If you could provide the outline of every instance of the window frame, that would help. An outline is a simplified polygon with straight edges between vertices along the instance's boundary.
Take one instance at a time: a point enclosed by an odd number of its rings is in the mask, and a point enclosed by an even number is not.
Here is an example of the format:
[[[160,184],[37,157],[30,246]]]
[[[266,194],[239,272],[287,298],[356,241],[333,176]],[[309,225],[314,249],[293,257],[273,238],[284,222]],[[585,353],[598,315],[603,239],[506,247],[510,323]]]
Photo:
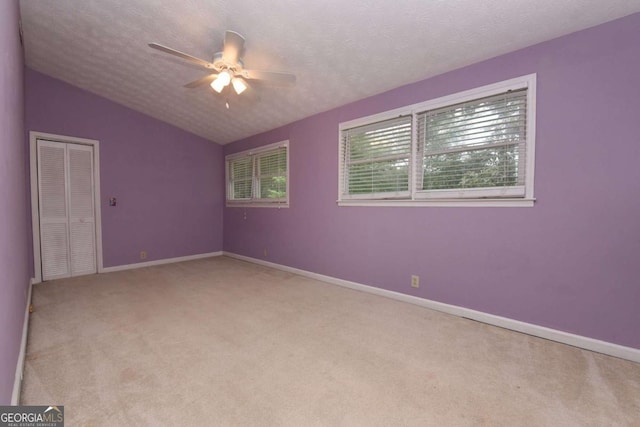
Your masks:
[[[418,103],[340,123],[338,143],[339,162],[338,173],[338,206],[446,206],[499,207],[532,207],[534,202],[535,140],[536,116],[536,74],[534,73]],[[416,178],[421,169],[422,159],[419,155],[417,136],[418,132],[418,114],[511,91],[527,88],[526,113],[526,150],[524,180],[524,196],[510,196],[511,187],[504,187],[504,197],[491,196],[501,190],[497,190],[487,193],[485,188],[459,190],[458,194],[464,192],[464,196],[451,197],[458,191],[454,189],[442,190],[446,197],[437,197],[438,190],[422,191],[417,188]],[[374,194],[355,197],[345,194],[345,167],[343,153],[343,134],[346,130],[379,122],[406,115],[412,115],[412,143],[409,170],[409,197],[404,198],[392,197],[388,198],[378,197]],[[475,197],[469,196],[475,193]]]
[[[288,208],[290,203],[290,159],[289,140],[282,141],[251,149],[231,154],[225,156],[225,193],[226,207],[265,207]],[[256,197],[259,188],[261,176],[258,175],[258,159],[264,156],[270,152],[275,152],[281,148],[285,148],[286,158],[286,196],[283,198],[272,199]],[[231,165],[232,161],[239,158],[251,158],[251,198],[237,199],[229,198],[233,193],[233,182],[231,174]]]

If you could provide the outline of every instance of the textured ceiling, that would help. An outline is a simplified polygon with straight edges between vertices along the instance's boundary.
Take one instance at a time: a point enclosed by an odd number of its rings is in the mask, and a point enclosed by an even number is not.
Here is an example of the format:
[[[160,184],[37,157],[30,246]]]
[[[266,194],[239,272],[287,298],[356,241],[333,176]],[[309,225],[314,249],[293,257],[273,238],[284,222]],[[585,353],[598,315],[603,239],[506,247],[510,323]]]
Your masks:
[[[21,0],[27,66],[219,143],[224,144],[378,93],[504,53],[640,11],[640,0],[312,0]],[[244,61],[247,68],[291,72],[297,76],[296,86],[286,88],[254,83],[253,97],[243,95],[230,97],[231,109],[225,109],[224,98],[207,86],[187,90],[183,85],[206,74],[198,67],[149,48],[148,43],[157,42],[207,60],[222,48],[223,32],[229,28],[246,37]]]

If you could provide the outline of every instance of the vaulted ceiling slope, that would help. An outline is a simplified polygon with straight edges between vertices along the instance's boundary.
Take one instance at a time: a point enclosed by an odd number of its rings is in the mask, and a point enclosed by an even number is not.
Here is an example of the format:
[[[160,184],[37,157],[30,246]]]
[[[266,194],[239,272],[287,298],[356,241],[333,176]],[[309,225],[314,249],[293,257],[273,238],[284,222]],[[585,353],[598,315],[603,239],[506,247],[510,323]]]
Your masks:
[[[224,144],[372,95],[476,62],[640,11],[640,0],[457,0],[451,1],[397,0],[273,0],[21,0],[21,6],[27,66],[216,142]],[[214,53],[221,50],[225,30],[235,30],[246,38],[244,62],[246,68],[293,72],[298,78],[294,87],[282,87],[253,83],[253,96],[229,96],[230,109],[225,109],[225,97],[217,94],[207,85],[192,90],[182,86],[207,74],[197,66],[148,48],[148,43],[157,42],[209,61]]]

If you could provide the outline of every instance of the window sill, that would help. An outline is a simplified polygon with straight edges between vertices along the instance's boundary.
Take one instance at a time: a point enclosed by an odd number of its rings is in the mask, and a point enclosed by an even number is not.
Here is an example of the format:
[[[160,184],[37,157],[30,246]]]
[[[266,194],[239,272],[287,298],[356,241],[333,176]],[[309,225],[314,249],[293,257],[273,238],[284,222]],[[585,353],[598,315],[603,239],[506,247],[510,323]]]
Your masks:
[[[231,208],[289,208],[289,203],[277,202],[234,202],[226,201],[226,207]]]
[[[410,200],[364,200],[360,199],[344,200],[338,200],[337,205],[342,207],[355,206],[388,207],[533,207],[535,198],[500,198],[490,199],[454,199]]]

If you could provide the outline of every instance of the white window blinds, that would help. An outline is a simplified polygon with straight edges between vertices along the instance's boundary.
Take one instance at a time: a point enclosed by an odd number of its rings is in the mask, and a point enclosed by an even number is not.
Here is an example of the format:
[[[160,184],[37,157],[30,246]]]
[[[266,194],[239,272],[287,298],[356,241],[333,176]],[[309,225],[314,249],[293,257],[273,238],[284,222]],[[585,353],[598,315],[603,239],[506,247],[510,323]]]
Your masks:
[[[252,199],[252,193],[253,165],[251,156],[247,156],[234,159],[229,162],[230,174],[230,179],[231,183],[230,188],[230,199]]]
[[[416,182],[416,189],[426,197],[468,197],[523,196],[524,190],[526,143],[526,123],[527,89],[522,89],[424,112],[417,115],[418,164]]]
[[[403,116],[379,122],[344,130],[342,131],[341,159],[342,198],[391,198],[409,195],[409,176],[411,152],[412,128],[412,116]]]

